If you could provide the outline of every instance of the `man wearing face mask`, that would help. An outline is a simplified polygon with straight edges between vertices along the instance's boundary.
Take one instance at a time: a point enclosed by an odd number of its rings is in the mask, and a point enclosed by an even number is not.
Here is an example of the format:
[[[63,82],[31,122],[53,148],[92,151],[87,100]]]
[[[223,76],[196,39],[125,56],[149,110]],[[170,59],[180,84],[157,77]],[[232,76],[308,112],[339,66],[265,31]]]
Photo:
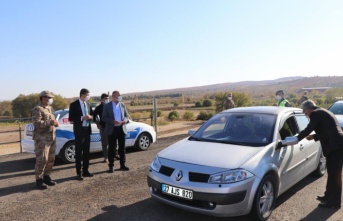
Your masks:
[[[105,164],[108,160],[107,161],[108,155],[108,144],[107,135],[105,131],[105,128],[106,124],[102,119],[103,108],[105,104],[109,103],[109,98],[108,94],[104,93],[101,96],[101,103],[95,109],[93,115],[98,128],[100,132],[102,147],[104,159],[103,163],[104,162]]]
[[[119,91],[113,91],[112,96],[112,101],[104,105],[102,117],[103,121],[106,122],[105,130],[108,137],[109,147],[108,152],[109,168],[108,172],[113,174],[114,170],[114,163],[115,151],[117,147],[117,141],[119,146],[118,151],[120,159],[120,170],[126,171],[130,169],[125,165],[126,161],[125,151],[125,141],[127,132],[126,125],[129,122],[128,117],[128,113],[126,107],[122,102],[122,97]]]
[[[56,138],[56,128],[59,124],[54,115],[54,109],[50,106],[53,101],[53,96],[51,92],[47,91],[42,91],[40,94],[40,102],[37,106],[33,108],[32,113],[32,121],[34,126],[33,137],[35,147],[36,161],[35,170],[36,184],[37,188],[42,189],[46,189],[50,186],[56,185],[55,181],[51,180],[50,175],[54,162],[55,158]]]
[[[283,90],[279,90],[276,92],[276,96],[277,102],[274,106],[285,107],[291,107],[291,105],[288,100],[287,101],[284,97],[284,92]]]
[[[229,109],[234,108],[235,106],[234,102],[232,98],[232,94],[230,93],[229,93],[226,101],[224,102],[223,107],[223,111]]]
[[[87,102],[90,98],[88,89],[81,89],[79,99],[71,103],[69,109],[69,121],[73,122],[73,130],[74,132],[76,145],[75,146],[75,155],[76,167],[77,179],[81,181],[86,177],[93,177],[93,173],[92,175],[88,170],[89,166],[90,139],[91,131],[91,124],[90,120],[92,120],[93,112],[90,106]],[[83,162],[81,166],[81,158]]]
[[[328,172],[326,190],[323,196],[318,196],[317,199],[321,202],[318,206],[320,207],[338,209],[341,207],[342,183],[343,150],[343,132],[335,116],[329,111],[316,106],[312,100],[307,100],[302,103],[301,106],[303,113],[311,120],[304,130],[300,132],[298,136],[290,137],[294,140],[300,141],[306,137],[307,140],[311,140],[320,141],[323,153],[326,158],[327,172]],[[316,134],[310,135],[311,131],[315,131]]]

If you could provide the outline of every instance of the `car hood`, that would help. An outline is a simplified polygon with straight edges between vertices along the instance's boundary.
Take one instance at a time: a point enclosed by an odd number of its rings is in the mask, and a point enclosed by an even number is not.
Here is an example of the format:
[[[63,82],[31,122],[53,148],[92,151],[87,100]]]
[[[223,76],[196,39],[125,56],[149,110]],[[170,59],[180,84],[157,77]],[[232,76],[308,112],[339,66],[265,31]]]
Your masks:
[[[254,147],[237,145],[216,143],[211,142],[193,141],[189,141],[188,139],[184,139],[170,146],[159,153],[158,154],[159,157],[164,158],[175,161],[192,164],[214,167],[225,168],[229,169],[238,168],[245,162],[262,149],[264,147]]]
[[[342,129],[343,127],[343,115],[335,115],[341,127]]]

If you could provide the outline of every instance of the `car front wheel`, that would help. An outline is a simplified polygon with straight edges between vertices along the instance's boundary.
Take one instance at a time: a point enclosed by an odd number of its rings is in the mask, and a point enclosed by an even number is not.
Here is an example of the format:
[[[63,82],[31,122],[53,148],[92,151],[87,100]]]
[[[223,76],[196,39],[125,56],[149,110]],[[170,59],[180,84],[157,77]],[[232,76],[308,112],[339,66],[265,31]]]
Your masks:
[[[142,133],[142,135],[141,133],[136,141],[135,146],[135,147],[140,150],[147,150],[149,147],[151,143],[151,141],[150,137],[148,133]]]
[[[275,179],[272,175],[268,175],[263,178],[258,188],[255,196],[252,210],[251,215],[259,220],[264,221],[268,219],[272,212],[274,208],[276,199],[276,183]]]
[[[75,161],[75,141],[71,141],[67,143],[66,143],[62,149],[61,148],[60,156],[62,160],[66,163],[74,163]]]

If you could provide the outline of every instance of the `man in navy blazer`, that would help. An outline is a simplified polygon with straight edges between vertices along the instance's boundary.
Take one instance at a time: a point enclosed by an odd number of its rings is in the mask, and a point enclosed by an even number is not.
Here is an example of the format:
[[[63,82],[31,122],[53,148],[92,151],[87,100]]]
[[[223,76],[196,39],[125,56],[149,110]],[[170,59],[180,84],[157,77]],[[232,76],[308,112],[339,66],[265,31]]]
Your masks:
[[[70,104],[69,111],[69,119],[73,124],[73,130],[74,132],[76,145],[75,146],[75,151],[76,171],[78,180],[82,180],[86,177],[92,177],[93,175],[88,171],[89,165],[90,139],[91,131],[91,124],[90,120],[92,119],[93,112],[89,105],[88,101],[90,97],[89,94],[89,90],[85,89],[81,89],[80,94],[80,98]],[[81,165],[81,157],[83,160],[83,165]]]
[[[126,159],[125,152],[126,154],[125,145],[125,141],[127,132],[126,125],[129,122],[128,113],[125,105],[121,102],[122,98],[119,91],[113,91],[112,96],[112,101],[104,105],[102,116],[102,120],[106,123],[105,131],[108,136],[108,141],[109,145],[108,152],[109,169],[108,172],[113,173],[114,169],[114,162],[115,152],[117,145],[117,141],[119,146],[118,151],[120,158],[120,170],[126,171],[130,169],[125,165]]]

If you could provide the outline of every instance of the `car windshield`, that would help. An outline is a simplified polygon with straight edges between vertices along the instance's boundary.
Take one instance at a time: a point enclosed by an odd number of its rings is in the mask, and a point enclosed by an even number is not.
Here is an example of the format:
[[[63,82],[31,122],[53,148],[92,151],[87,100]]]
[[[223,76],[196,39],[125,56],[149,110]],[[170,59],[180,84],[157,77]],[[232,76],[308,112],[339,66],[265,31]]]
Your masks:
[[[332,105],[329,109],[333,114],[338,115],[343,115],[343,102],[341,103],[336,103]]]
[[[59,111],[55,111],[55,118],[59,115],[60,115],[59,118],[60,119],[65,116],[65,115],[69,113],[69,110],[57,110]]]
[[[247,113],[221,113],[216,115],[209,120],[192,135],[189,139],[190,140],[213,142],[232,144],[251,146],[264,146],[272,142],[273,136],[274,127],[276,119],[276,115],[263,114]]]

